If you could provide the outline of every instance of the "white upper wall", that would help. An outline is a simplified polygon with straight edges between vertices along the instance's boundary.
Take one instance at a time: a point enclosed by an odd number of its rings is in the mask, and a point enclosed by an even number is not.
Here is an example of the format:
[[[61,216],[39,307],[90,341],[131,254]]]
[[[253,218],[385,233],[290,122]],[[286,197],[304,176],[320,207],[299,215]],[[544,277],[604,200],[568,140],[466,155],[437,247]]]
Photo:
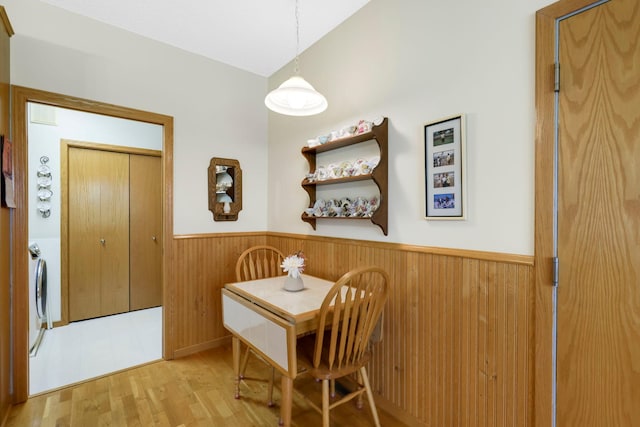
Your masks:
[[[535,11],[549,4],[552,0],[422,1],[374,0],[301,55],[301,73],[329,99],[329,110],[311,118],[293,118],[265,112],[263,100],[268,84],[263,78],[131,34],[49,6],[35,0],[3,0],[16,34],[11,41],[11,83],[174,116],[174,234],[266,230],[523,254],[533,254],[534,174],[534,63]],[[299,151],[309,138],[363,119],[372,119],[380,115],[390,118],[389,235],[385,237],[379,228],[367,222],[318,221],[317,232],[299,218],[309,199],[299,184],[309,167]],[[463,221],[428,221],[424,219],[424,123],[461,113],[467,118],[467,219]],[[243,208],[238,222],[214,222],[207,208],[207,168],[210,157],[238,158],[243,170]],[[269,87],[274,88],[293,73],[292,64],[269,78]]]
[[[534,93],[535,11],[553,2],[549,0],[522,1],[500,0],[419,1],[373,0],[357,13],[302,54],[300,60],[301,75],[329,99],[328,110],[317,116],[302,118],[269,114],[269,230],[442,247],[459,248],[531,255],[534,247]],[[389,233],[386,237],[378,227],[368,222],[317,220],[317,231],[299,219],[308,202],[308,195],[299,185],[309,166],[299,151],[308,139],[365,119],[371,120],[379,116],[389,117]],[[424,219],[424,124],[457,114],[466,114],[467,156],[467,219],[463,221],[433,221]],[[289,64],[268,80],[273,89],[292,74],[293,66]]]
[[[267,173],[267,114],[263,103],[267,82],[265,78],[93,21],[34,0],[2,0],[16,34],[11,39],[11,84],[74,96],[171,116],[174,120],[174,234],[186,234],[266,230],[267,181],[263,178]],[[243,174],[243,207],[237,222],[215,222],[208,208],[207,170],[211,157],[239,159]]]

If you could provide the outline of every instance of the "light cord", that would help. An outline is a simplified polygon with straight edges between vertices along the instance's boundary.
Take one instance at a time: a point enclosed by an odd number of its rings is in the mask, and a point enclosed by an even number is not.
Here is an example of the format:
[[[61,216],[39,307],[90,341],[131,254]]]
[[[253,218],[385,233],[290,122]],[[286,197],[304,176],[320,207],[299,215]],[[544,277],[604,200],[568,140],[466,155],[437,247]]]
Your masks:
[[[296,0],[295,3],[295,8],[296,30],[296,49],[295,64],[294,73],[295,75],[299,75],[299,22],[299,15],[298,0]]]

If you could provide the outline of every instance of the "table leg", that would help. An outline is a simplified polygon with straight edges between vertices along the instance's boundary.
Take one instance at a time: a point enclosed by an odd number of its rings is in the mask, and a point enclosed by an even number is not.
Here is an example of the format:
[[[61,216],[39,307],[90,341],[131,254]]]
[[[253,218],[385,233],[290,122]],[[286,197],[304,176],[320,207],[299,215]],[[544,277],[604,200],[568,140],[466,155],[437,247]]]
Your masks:
[[[235,388],[234,395],[235,399],[240,399],[240,340],[236,336],[232,336],[232,352],[233,358],[234,380]]]
[[[293,394],[293,378],[291,378],[286,375],[282,375],[281,384],[281,415],[280,424],[286,427],[290,427],[291,423],[292,402]]]

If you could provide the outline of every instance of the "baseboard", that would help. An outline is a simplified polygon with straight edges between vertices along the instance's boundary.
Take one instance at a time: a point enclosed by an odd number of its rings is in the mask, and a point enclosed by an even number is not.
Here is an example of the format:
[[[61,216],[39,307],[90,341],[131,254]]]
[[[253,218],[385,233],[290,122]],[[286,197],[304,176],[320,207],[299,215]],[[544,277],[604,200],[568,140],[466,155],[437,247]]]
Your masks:
[[[427,425],[421,422],[412,416],[407,412],[390,402],[385,399],[374,393],[374,398],[376,405],[379,410],[382,410],[391,415],[396,419],[411,427],[426,427]]]
[[[179,349],[174,351],[174,358],[179,358],[203,351],[231,344],[231,335],[229,335],[224,337],[195,345]]]
[[[9,418],[10,415],[13,408],[13,405],[9,405],[3,415],[2,419],[0,423],[0,427],[5,427]]]

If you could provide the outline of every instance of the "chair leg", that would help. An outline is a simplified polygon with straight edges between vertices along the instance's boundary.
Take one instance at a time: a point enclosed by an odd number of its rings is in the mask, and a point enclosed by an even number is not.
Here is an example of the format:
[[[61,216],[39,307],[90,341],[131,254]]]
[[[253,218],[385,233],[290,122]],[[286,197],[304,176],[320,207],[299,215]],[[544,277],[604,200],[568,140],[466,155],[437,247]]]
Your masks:
[[[239,366],[239,373],[236,379],[235,399],[239,399],[240,397],[239,384],[241,380],[245,378],[245,374],[247,366],[251,351],[250,347],[247,346],[245,353]],[[275,374],[275,368],[271,367],[271,372],[270,376],[268,380],[268,392],[267,405],[270,407],[274,406],[273,397],[273,385]]]
[[[244,378],[248,361],[251,351],[249,347],[247,346],[243,359],[241,364],[239,378]]]
[[[329,408],[330,404],[329,395],[330,390],[329,380],[322,380],[322,411],[323,427],[330,427],[330,419],[329,415],[330,411]]]
[[[274,407],[273,396],[274,379],[275,375],[275,368],[271,366],[271,372],[268,384],[268,396],[267,405],[270,407]]]
[[[376,427],[380,427],[380,423],[375,403],[372,391],[370,385],[367,373],[365,367],[361,367],[360,372],[367,395],[369,404],[374,420]]]
[[[356,406],[359,410],[363,408],[363,404],[362,393],[359,393],[356,399]],[[358,385],[356,389],[361,390],[363,382],[362,376],[360,372],[361,371],[357,371],[357,383]]]

